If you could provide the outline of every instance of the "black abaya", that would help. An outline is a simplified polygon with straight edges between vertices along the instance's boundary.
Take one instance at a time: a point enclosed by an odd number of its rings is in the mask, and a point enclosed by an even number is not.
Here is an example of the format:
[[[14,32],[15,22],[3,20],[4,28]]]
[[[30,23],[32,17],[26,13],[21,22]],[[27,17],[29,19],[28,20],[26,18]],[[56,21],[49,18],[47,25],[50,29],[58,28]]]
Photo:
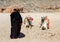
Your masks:
[[[18,11],[16,12],[12,12],[10,16],[11,16],[11,33],[10,37],[13,38],[17,38],[19,35],[21,30],[22,18]]]

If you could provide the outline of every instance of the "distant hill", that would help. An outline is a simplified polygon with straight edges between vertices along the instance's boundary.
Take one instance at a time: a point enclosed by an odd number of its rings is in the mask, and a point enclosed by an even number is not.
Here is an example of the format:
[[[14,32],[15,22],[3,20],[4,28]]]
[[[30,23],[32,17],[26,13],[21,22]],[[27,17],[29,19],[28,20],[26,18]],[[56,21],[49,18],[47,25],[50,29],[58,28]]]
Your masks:
[[[25,11],[32,12],[36,12],[47,11],[45,8],[49,8],[53,7],[54,8],[59,7],[60,9],[60,0],[0,0],[0,7],[4,7],[13,6],[17,6],[21,7],[22,6],[23,7]],[[56,11],[53,9],[48,11],[54,11],[52,10]]]

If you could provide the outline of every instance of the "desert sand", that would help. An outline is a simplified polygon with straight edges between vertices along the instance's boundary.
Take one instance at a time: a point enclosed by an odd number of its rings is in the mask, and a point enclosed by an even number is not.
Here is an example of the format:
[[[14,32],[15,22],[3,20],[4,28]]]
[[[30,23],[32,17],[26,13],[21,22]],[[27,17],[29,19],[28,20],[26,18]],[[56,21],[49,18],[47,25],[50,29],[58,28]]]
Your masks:
[[[34,27],[33,25],[32,29],[28,28],[28,30],[26,29],[24,24],[22,24],[21,32],[26,35],[24,36],[26,37],[15,39],[10,39],[10,32],[11,28],[10,24],[11,26],[10,19],[10,13],[0,13],[0,42],[60,42],[60,13],[21,13],[21,14],[23,18],[24,21],[25,16],[29,15],[33,17],[34,18],[33,23]],[[48,17],[50,20],[50,29],[44,30],[43,31],[40,27],[39,29],[41,18],[41,16],[48,16]]]

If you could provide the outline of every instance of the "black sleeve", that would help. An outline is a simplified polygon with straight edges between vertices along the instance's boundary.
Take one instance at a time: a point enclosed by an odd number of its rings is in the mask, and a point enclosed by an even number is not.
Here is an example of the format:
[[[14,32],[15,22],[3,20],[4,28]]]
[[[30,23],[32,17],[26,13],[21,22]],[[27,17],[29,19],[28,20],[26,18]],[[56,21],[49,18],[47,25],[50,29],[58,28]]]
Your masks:
[[[22,22],[22,17],[19,13],[18,19],[19,18],[21,24]]]
[[[17,20],[21,23],[22,23],[22,17],[19,12],[15,13],[17,14],[16,17]]]

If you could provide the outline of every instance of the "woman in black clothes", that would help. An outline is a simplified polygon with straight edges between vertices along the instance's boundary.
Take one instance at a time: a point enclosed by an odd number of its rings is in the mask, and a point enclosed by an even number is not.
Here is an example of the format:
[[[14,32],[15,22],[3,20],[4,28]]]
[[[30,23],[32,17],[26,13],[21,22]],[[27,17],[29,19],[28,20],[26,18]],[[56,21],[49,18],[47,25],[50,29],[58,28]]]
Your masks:
[[[11,33],[10,37],[11,39],[16,38],[18,38],[19,34],[20,34],[22,22],[22,18],[19,12],[15,9],[14,8],[14,12],[12,12],[10,16],[11,18]]]

